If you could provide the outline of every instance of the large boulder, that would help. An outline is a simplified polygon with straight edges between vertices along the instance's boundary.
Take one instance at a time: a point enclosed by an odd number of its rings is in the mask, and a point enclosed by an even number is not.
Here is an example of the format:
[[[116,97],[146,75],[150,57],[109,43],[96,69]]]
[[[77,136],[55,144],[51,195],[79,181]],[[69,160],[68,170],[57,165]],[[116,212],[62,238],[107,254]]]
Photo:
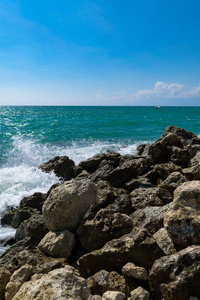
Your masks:
[[[70,159],[66,156],[57,156],[39,166],[39,168],[43,171],[48,173],[53,171],[57,176],[62,178],[65,180],[69,180],[75,177],[75,173],[74,169],[75,163]]]
[[[67,267],[54,270],[44,275],[40,275],[34,276],[32,280],[23,284],[19,291],[15,295],[12,300],[20,300],[24,299],[35,300],[42,300],[40,299],[47,300],[45,299],[52,300],[57,299],[61,300],[65,300],[69,299],[74,300],[87,300],[90,294],[90,291],[85,280],[79,276],[78,272],[73,268],[69,266],[65,266]]]
[[[155,187],[156,188],[138,188],[134,190],[130,193],[132,202],[132,209],[135,210],[147,207],[148,206],[163,206],[164,204],[164,203],[159,196],[159,188]]]
[[[91,220],[87,220],[82,224],[79,227],[77,231],[79,236],[79,239],[82,245],[86,250],[91,251],[100,248],[107,242],[112,239],[120,237],[128,233],[132,230],[133,226],[132,220],[125,214],[117,213],[114,212],[110,209],[100,209],[96,216]]]
[[[0,270],[0,299],[3,299],[5,286],[6,286],[11,276],[11,274],[9,270],[4,267],[1,267]]]
[[[122,267],[128,262],[132,262],[139,266],[142,266],[146,268],[150,268],[154,261],[165,253],[161,250],[152,236],[146,229],[139,229],[135,227],[131,233],[125,235],[118,239],[114,239],[106,243],[101,249],[93,251],[89,253],[82,256],[78,261],[78,267],[82,276],[86,277],[90,276],[95,273],[102,269],[102,265],[107,271],[111,271],[115,270],[120,272]]]
[[[24,220],[28,220],[33,214],[37,214],[41,213],[36,209],[27,207],[18,207],[15,212],[14,216],[13,217],[12,223],[12,227],[17,228]]]
[[[84,215],[91,205],[96,202],[97,196],[97,190],[96,186],[93,182],[88,179],[84,179],[78,180],[73,179],[73,180],[65,182],[52,190],[49,196],[45,202],[43,206],[43,214],[44,220],[48,229],[52,231],[60,231],[66,229],[72,230],[76,230],[82,219]]]
[[[21,201],[20,203],[20,207],[25,207],[34,208],[40,211],[41,213],[42,209],[42,206],[47,197],[47,195],[46,194],[37,192],[32,195],[28,197],[24,197]]]
[[[165,214],[164,219],[164,225],[175,244],[181,248],[184,248],[190,245],[195,244],[200,244],[200,219],[199,215],[200,209],[200,181],[189,181],[184,183],[177,188],[174,193],[174,199],[172,204],[169,209]]]
[[[194,296],[199,297],[200,277],[200,246],[191,246],[185,249],[184,249],[177,253],[168,256],[164,256],[160,258],[155,261],[152,267],[149,275],[149,279],[151,290],[155,300],[165,299],[166,300],[175,300],[179,299],[184,300],[188,300],[190,296]]]

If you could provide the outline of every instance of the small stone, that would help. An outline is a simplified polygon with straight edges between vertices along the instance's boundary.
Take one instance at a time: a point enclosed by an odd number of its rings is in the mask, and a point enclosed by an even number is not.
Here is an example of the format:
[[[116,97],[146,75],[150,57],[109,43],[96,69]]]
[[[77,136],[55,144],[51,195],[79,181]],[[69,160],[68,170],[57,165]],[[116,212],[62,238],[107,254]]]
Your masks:
[[[136,266],[132,263],[130,262],[126,264],[122,269],[122,273],[126,276],[130,276],[140,280],[146,280],[147,278],[147,272],[145,268]]]
[[[141,287],[138,287],[138,288],[132,291],[131,292],[131,297],[127,298],[130,300],[148,300],[150,299],[150,295],[149,294],[146,290]]]
[[[123,293],[115,291],[108,291],[104,293],[102,297],[102,300],[121,300],[125,299],[125,295]]]

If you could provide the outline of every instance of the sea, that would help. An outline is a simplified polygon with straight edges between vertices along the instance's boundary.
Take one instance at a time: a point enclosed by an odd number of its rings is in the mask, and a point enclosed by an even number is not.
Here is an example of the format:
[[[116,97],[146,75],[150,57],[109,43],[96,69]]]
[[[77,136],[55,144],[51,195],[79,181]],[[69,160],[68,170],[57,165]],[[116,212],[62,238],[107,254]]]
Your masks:
[[[17,207],[23,197],[31,195],[36,192],[46,193],[53,184],[57,183],[60,179],[53,173],[47,174],[38,169],[39,165],[58,155],[61,156],[66,155],[77,164],[82,161],[87,159],[98,153],[102,153],[108,150],[114,151],[123,154],[135,154],[138,144],[155,142],[163,133],[167,126],[174,125],[183,128],[200,136],[200,107],[164,107],[157,109],[154,107],[112,106],[0,106],[0,219],[3,212],[12,207]],[[0,255],[6,250],[5,241],[15,236],[15,229],[8,227],[2,227],[0,224]]]

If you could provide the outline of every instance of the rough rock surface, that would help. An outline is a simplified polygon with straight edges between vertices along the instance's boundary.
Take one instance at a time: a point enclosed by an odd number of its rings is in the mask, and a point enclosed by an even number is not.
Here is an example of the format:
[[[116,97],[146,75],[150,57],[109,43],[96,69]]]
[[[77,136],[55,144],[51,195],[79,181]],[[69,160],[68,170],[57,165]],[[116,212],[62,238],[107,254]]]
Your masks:
[[[51,231],[46,234],[40,242],[38,246],[40,250],[46,254],[51,256],[54,257],[62,257],[67,258],[71,253],[71,252],[75,245],[75,239],[74,234],[67,230],[65,230],[61,232],[51,232]]]
[[[115,291],[108,291],[104,293],[102,297],[102,300],[121,300],[125,299],[125,295],[123,293]]]
[[[133,228],[133,224],[131,219],[127,215],[119,213],[115,213],[110,209],[101,209],[96,215],[94,219],[86,221],[79,227],[77,231],[79,235],[79,239],[83,247],[87,250],[91,251],[100,248],[107,242],[112,239],[121,237],[121,236],[126,234],[130,232]]]
[[[194,296],[199,297],[200,275],[200,246],[191,246],[175,254],[167,256],[164,256],[155,261],[152,267],[149,275],[150,287],[155,299],[158,300],[162,299],[169,300],[178,300],[176,299],[187,300],[191,295]]]
[[[62,179],[68,180],[72,179],[75,175],[74,168],[75,165],[73,161],[66,156],[57,156],[39,166],[39,168],[43,171],[48,173],[52,171],[59,177],[64,178]]]
[[[132,208],[135,210],[140,208],[144,208],[148,206],[162,206],[164,205],[163,201],[159,198],[158,194],[159,192],[159,188],[155,187],[157,188],[140,188],[136,189],[130,193],[132,202]]]
[[[88,179],[84,179],[80,180],[73,180],[65,182],[61,185],[51,191],[50,195],[45,202],[43,206],[43,214],[44,220],[48,229],[52,231],[58,231],[66,229],[73,230],[77,228],[81,221],[84,215],[92,203],[96,202],[97,194],[97,189],[95,184]]]
[[[138,288],[132,291],[131,293],[131,297],[127,299],[132,300],[150,300],[150,296],[149,292],[148,292],[143,288],[142,287],[138,287]]]
[[[135,264],[128,262],[130,263],[128,263],[124,266],[123,266],[122,270],[122,274],[125,274],[123,275],[134,277],[136,279],[142,280],[146,280],[147,278],[147,274],[148,276],[146,269],[142,267],[135,266]]]
[[[193,244],[200,244],[200,214],[199,216],[200,208],[200,181],[191,181],[184,183],[177,188],[174,193],[174,198],[173,203],[165,214],[164,219],[164,225],[175,244],[182,248],[186,247]]]
[[[102,269],[102,265],[109,271],[116,270],[120,271],[125,264],[129,262],[133,262],[137,265],[147,268],[151,267],[151,266],[155,260],[164,254],[162,250],[159,247],[156,242],[146,229],[141,229],[135,228],[132,232],[118,239],[112,240],[105,244],[103,248],[91,252],[82,256],[78,261],[78,265],[80,272],[83,277],[88,277]]]
[[[101,270],[92,276],[87,279],[88,286],[90,289],[92,294],[97,294],[102,296],[103,294],[104,293],[109,290],[112,291],[119,291],[125,294],[127,293],[127,291],[126,282],[124,276],[121,275],[114,271],[109,273],[109,272],[105,270]]]
[[[1,267],[0,270],[0,299],[3,299],[4,291],[5,287],[7,284],[11,276],[11,274],[9,270],[4,267]]]
[[[56,299],[63,300],[69,299],[73,300],[87,300],[90,294],[90,291],[87,285],[85,280],[79,276],[75,269],[69,266],[65,266],[67,267],[54,270],[45,275],[36,277],[35,279],[28,282],[24,283],[20,289],[13,298],[13,300],[21,300],[25,299],[34,300],[39,300],[44,299],[52,300]]]
[[[33,268],[30,265],[26,264],[19,269],[14,272],[5,288],[5,300],[11,300],[23,284],[25,282],[31,277]]]

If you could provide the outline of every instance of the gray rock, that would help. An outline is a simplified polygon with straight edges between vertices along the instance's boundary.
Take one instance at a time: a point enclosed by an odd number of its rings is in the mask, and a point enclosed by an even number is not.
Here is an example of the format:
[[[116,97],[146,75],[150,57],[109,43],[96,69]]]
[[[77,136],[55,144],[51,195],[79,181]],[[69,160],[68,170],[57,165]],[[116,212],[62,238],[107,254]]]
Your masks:
[[[96,202],[97,198],[97,189],[95,184],[88,179],[82,179],[80,180],[73,180],[65,182],[57,187],[51,191],[50,195],[45,202],[43,206],[43,215],[45,223],[48,229],[52,231],[58,231],[66,229],[75,230],[79,225],[84,215],[91,205]]]

